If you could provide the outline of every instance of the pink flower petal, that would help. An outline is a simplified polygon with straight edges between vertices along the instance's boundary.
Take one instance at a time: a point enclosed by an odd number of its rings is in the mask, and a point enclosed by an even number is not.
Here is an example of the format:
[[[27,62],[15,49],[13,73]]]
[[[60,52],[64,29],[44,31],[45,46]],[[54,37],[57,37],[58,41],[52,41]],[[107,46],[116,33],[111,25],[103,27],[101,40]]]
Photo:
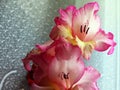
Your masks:
[[[63,25],[57,25],[59,26],[55,26],[52,30],[49,36],[50,36],[51,39],[56,40],[63,37],[66,38],[71,38],[69,39],[74,38],[72,36],[72,31],[71,33],[70,27],[69,27],[66,25],[67,26]]]
[[[56,56],[57,60],[68,60],[75,57],[75,58],[80,56],[81,55],[81,51],[79,47],[78,46],[74,46],[68,42],[66,41],[64,40],[66,39],[61,38],[63,39],[60,39],[58,40],[59,44],[57,44],[55,48]]]
[[[72,27],[72,21],[74,12],[76,9],[76,7],[74,6],[69,6],[65,9],[60,9],[59,11],[61,20],[62,19],[65,23],[66,21],[66,24],[70,27]]]
[[[49,35],[51,39],[55,40],[56,39],[60,36],[59,35],[60,31],[59,28],[56,26],[55,25],[50,33],[50,35]]]
[[[45,71],[46,70],[41,69],[41,67],[36,67],[33,71],[33,73],[32,78],[33,78],[35,83],[38,84],[42,81],[42,79],[46,77],[47,75]]]
[[[75,86],[72,90],[99,90],[99,89],[96,84],[97,83],[83,83],[85,84]]]
[[[100,77],[100,73],[95,69],[93,67],[88,67],[85,69],[85,71],[82,77],[75,85],[76,87],[75,88],[78,88],[78,87],[84,90],[98,90],[98,87],[97,88],[96,81],[97,81],[97,79]],[[77,90],[77,89],[74,89]],[[79,89],[78,90],[79,90]]]
[[[112,54],[114,50],[114,48],[116,45],[116,44],[113,39],[114,38],[113,34],[109,32],[109,33],[106,34],[103,30],[99,30],[95,37],[94,38],[94,39],[96,42],[95,50],[100,51],[104,51],[108,49],[109,47],[110,49],[108,52],[108,54]]]
[[[72,33],[71,31],[72,27],[72,22],[73,14],[76,9],[77,8],[73,6],[69,6],[65,9],[61,9],[59,10],[60,16],[55,18],[54,20],[56,24],[53,28],[52,31],[51,30],[49,37],[50,35],[50,38],[54,40],[58,38],[59,37],[66,37],[64,38],[69,37],[71,37]]]
[[[30,71],[31,69],[30,61],[32,61],[32,57],[34,59],[38,58],[36,57],[40,55],[39,54],[42,52],[38,49],[36,48],[32,50],[31,49],[30,53],[28,53],[24,59],[22,59],[24,66],[27,71]]]
[[[85,70],[85,72],[81,79],[80,80],[81,83],[86,82],[96,82],[96,80],[100,77],[100,73],[95,69],[94,68],[89,66],[90,67],[86,67]]]
[[[70,44],[63,43],[61,44],[60,42],[58,46],[56,46],[56,59],[54,59],[51,63],[49,67],[49,75],[48,75],[50,79],[51,80],[56,83],[60,85],[60,87],[69,88],[76,82],[79,80],[82,75],[84,71],[84,64],[82,60],[80,60],[80,53],[79,49],[80,50],[77,46],[73,46]]]
[[[43,58],[41,55],[42,54],[35,54],[37,55],[32,55],[28,57],[27,57],[24,59],[23,60],[24,65],[27,71],[28,69],[29,73],[31,70],[32,74],[32,77],[36,83],[39,83],[42,79],[43,78],[47,75],[47,72],[48,64]],[[29,63],[32,62],[32,65]]]
[[[71,60],[60,60],[62,61],[58,60],[53,60],[55,61],[51,63],[49,70],[49,76],[50,80],[51,80],[56,83],[59,84],[60,87],[69,88],[76,82],[80,79],[84,71],[84,65],[82,61],[80,60],[74,60],[74,58]],[[69,78],[67,79],[65,79],[65,76]]]
[[[24,66],[27,71],[32,72],[32,77],[30,78],[33,78],[34,82],[37,83],[41,82],[41,81],[47,74],[48,65],[54,57],[54,50],[53,49],[55,48],[51,47],[50,49],[50,46],[52,42],[49,42],[43,45],[37,45],[35,49],[34,49],[29,53],[28,54],[22,61],[23,61]]]
[[[43,44],[36,44],[36,47],[42,52],[44,52],[53,42],[54,41],[50,40],[48,41]]]
[[[26,56],[24,59],[22,59],[24,66],[27,71],[30,71],[31,69],[30,61],[31,63],[32,61],[32,63],[40,66],[44,66],[45,65],[45,61],[47,63],[46,61],[49,61],[45,59],[49,59],[47,58],[51,59],[49,58],[53,53],[54,55],[54,51],[53,51],[51,46],[51,49],[49,49],[51,44],[53,43],[53,41],[49,41],[47,42],[46,43],[41,45],[39,44],[36,45],[36,48],[32,49]]]
[[[74,35],[76,35],[82,40],[88,41],[91,40],[99,29],[100,27],[100,20],[98,16],[97,17],[97,12],[99,8],[98,3],[96,2],[91,2],[93,3],[89,3],[85,5],[83,6],[85,7],[83,7],[78,10],[76,10],[76,11],[73,18],[73,31]]]

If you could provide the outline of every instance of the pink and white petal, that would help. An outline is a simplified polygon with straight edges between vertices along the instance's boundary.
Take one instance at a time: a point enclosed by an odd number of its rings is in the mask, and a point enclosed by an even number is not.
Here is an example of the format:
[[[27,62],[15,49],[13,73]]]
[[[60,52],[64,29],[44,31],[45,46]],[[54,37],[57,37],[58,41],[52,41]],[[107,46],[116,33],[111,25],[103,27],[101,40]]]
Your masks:
[[[83,75],[80,80],[76,83],[75,82],[74,86],[78,85],[83,88],[86,88],[84,87],[89,88],[97,88],[96,83],[99,77],[100,77],[100,73],[95,69],[94,68],[89,66],[90,67],[86,67],[85,70],[84,74]],[[97,89],[89,89],[92,90],[99,90]],[[88,89],[82,89],[85,90],[90,90]],[[89,85],[88,86],[88,87],[85,86]]]
[[[66,37],[64,38],[69,37],[71,38],[72,37],[71,32],[72,22],[73,14],[76,9],[77,8],[73,6],[69,6],[65,9],[61,9],[59,10],[60,16],[61,17],[56,17],[54,20],[56,24],[57,25],[53,27],[52,32],[51,30],[49,37],[50,35],[50,38],[54,40],[58,38],[59,37]]]
[[[59,40],[59,44],[57,44],[55,49],[56,55],[55,55],[58,61],[59,60],[71,60],[72,58],[76,60],[81,54],[81,51],[79,47],[78,46],[74,46],[68,42],[66,41],[64,41],[66,40],[62,38],[60,39]]]
[[[85,83],[81,85],[77,85],[71,90],[99,90],[99,89],[96,84],[97,83]]]
[[[92,39],[96,41],[96,46],[95,46],[95,50],[102,52],[101,51],[105,51],[105,50],[109,49],[108,54],[112,54],[114,50],[115,45],[116,46],[116,42],[113,39],[114,38],[113,34],[110,32],[107,33],[107,34],[103,30],[99,30],[95,36],[94,39]],[[110,48],[110,49],[109,49]]]
[[[56,24],[56,26],[61,25],[67,25],[67,23],[59,17],[55,17],[54,20],[54,21]]]
[[[26,55],[27,56],[23,59],[22,60],[22,61],[26,70],[29,71],[31,70],[31,66],[30,63],[32,60],[33,57],[35,59],[36,56],[40,56],[38,55],[42,52],[38,49],[36,48],[32,50]]]
[[[38,86],[37,84],[33,83],[30,88],[30,90],[56,90],[51,87]]]
[[[26,59],[27,60],[29,60],[28,65],[29,63],[29,66],[31,61],[33,65],[34,63],[37,67],[38,66],[43,70],[45,70],[47,68],[48,64],[49,63],[45,60],[44,59],[40,53],[40,55],[38,54],[39,55],[35,54],[37,55],[32,55],[32,56]],[[47,58],[47,57],[46,56],[46,58]]]
[[[33,55],[29,57],[27,57],[24,59],[23,60],[24,66],[28,72],[29,71],[32,72],[32,80],[33,78],[35,82],[38,83],[43,79],[41,78],[44,78],[47,74],[48,63],[43,59],[41,55],[36,55],[38,54],[34,55]],[[30,63],[31,62],[33,63]]]
[[[49,35],[51,39],[55,40],[59,37],[59,33],[60,31],[58,27],[56,26],[54,26],[50,33],[50,35]]]
[[[77,60],[80,58],[75,57],[77,58],[73,57],[75,58],[71,58],[71,60],[57,60],[57,59],[53,61],[49,67],[49,75],[48,75],[51,81],[53,81],[53,82],[58,84],[60,86],[65,88],[69,88],[80,79],[84,72],[84,64],[82,60]],[[67,79],[65,79],[65,76],[67,76]]]
[[[41,57],[41,53],[45,52],[53,42],[52,40],[50,41],[49,41],[44,44],[38,44],[37,43],[36,48],[32,49],[26,56],[24,59],[22,59],[24,66],[27,71],[30,71],[31,69],[30,61],[31,62],[32,62],[36,64],[40,64],[42,60],[41,59],[42,55]]]
[[[71,33],[70,27],[69,27],[65,25],[57,25],[59,26],[55,26],[50,33],[50,35],[49,35],[51,39],[56,40],[60,38],[60,37],[69,38],[71,39],[72,37],[73,39],[72,35],[72,31]]]
[[[76,35],[82,40],[88,41],[91,40],[99,29],[100,27],[100,20],[97,14],[97,13],[99,9],[98,3],[96,2],[90,2],[92,3],[85,4],[84,7],[83,7],[78,10],[77,9],[73,17],[73,31],[74,35]],[[80,31],[81,25],[82,27],[82,31]],[[89,30],[87,33],[87,29],[89,28]],[[85,30],[84,32],[84,28],[87,28]],[[86,24],[86,27],[85,26]]]
[[[69,6],[65,9],[61,9],[59,10],[60,16],[61,19],[66,22],[66,24],[70,27],[72,27],[72,21],[74,12],[76,9],[76,7],[74,6]]]
[[[42,52],[46,51],[46,50],[53,42],[53,40],[50,40],[48,41],[43,44],[36,44],[36,48],[37,48]]]
[[[100,76],[100,74],[97,70],[90,66],[89,66],[85,68],[85,70],[84,74],[80,80],[80,83],[89,82],[96,82],[97,80]]]

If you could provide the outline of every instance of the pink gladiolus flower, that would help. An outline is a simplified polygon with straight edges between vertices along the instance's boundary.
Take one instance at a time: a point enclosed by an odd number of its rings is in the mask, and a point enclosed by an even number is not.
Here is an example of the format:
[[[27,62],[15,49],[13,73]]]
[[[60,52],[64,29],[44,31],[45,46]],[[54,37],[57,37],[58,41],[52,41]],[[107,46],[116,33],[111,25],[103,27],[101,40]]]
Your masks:
[[[73,83],[73,85],[69,83],[69,81],[71,78],[70,79],[70,74],[69,73],[67,74],[62,73],[61,76],[61,80],[65,82],[66,83],[66,87],[65,85],[64,87],[58,84],[53,83],[53,86],[49,87],[51,86],[46,86],[42,87],[34,83],[31,85],[31,90],[99,90],[98,86],[97,88],[97,83],[96,82],[97,80],[100,76],[99,72],[95,69],[91,67],[86,67],[84,70],[84,72],[82,76],[78,81],[79,82]],[[61,84],[63,84],[63,82],[58,82]],[[73,72],[73,77],[75,75]],[[80,72],[76,73],[76,74],[80,74],[78,73]],[[55,76],[54,80],[56,78]],[[56,74],[58,73],[53,73]]]
[[[82,7],[78,9],[77,10],[75,6],[69,6],[65,9],[61,9],[59,10],[60,16],[55,18],[55,22],[56,24],[52,30],[50,34],[50,37],[54,40],[59,39],[57,38],[63,37],[68,41],[74,45],[78,45],[80,48],[82,52],[82,56],[86,59],[89,59],[91,55],[91,54],[94,49],[98,51],[104,51],[108,49],[109,49],[108,54],[112,54],[114,50],[114,48],[116,44],[113,39],[114,37],[112,33],[110,32],[106,34],[101,28],[100,25],[100,20],[98,15],[97,14],[99,7],[97,2],[92,2],[87,4],[86,4]]]
[[[97,79],[100,77],[100,73],[98,71],[91,67],[85,67],[83,61],[80,57],[81,51],[81,50],[77,45],[73,45],[64,39],[59,39],[46,45],[47,44],[41,45],[37,45],[36,49],[33,49],[23,60],[24,65],[27,71],[28,71],[27,78],[28,82],[31,87],[30,89],[33,90],[98,90],[98,88],[96,84]],[[32,61],[32,66],[30,65],[30,61]]]

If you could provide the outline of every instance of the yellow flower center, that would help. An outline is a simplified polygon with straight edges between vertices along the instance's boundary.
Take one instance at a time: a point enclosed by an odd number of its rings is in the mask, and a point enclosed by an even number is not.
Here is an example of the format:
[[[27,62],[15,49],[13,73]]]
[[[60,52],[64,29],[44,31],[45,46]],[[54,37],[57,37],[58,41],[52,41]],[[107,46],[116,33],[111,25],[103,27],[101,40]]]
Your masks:
[[[81,49],[83,57],[87,58],[85,59],[89,59],[89,58],[91,54],[94,49],[95,45],[95,41],[91,41],[87,42],[81,41],[76,35],[76,43]]]

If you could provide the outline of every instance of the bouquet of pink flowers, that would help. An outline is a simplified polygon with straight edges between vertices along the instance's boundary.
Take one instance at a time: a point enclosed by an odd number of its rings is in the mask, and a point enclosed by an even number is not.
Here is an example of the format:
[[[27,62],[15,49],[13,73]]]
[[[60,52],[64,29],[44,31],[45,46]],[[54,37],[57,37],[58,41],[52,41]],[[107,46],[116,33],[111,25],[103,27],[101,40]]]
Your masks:
[[[25,69],[28,71],[27,75],[27,79],[28,83],[30,86],[30,90],[99,90],[98,86],[97,85],[97,81],[100,76],[100,74],[96,69],[91,66],[85,66],[84,59],[89,60],[93,50],[100,51],[100,52],[104,51],[108,49],[108,54],[112,54],[114,50],[114,48],[116,44],[113,39],[114,37],[112,33],[111,32],[105,33],[105,31],[101,29],[100,24],[100,19],[97,13],[99,9],[98,3],[96,2],[92,2],[87,4],[86,4],[82,7],[78,9],[77,10],[75,6],[69,6],[65,9],[61,9],[59,10],[60,16],[56,17],[55,16],[54,22],[55,20],[55,25],[50,33],[50,36],[51,40],[42,45],[40,44],[36,45],[36,47],[28,53],[26,57],[22,60],[24,64]],[[32,66],[30,63],[32,60]]]

